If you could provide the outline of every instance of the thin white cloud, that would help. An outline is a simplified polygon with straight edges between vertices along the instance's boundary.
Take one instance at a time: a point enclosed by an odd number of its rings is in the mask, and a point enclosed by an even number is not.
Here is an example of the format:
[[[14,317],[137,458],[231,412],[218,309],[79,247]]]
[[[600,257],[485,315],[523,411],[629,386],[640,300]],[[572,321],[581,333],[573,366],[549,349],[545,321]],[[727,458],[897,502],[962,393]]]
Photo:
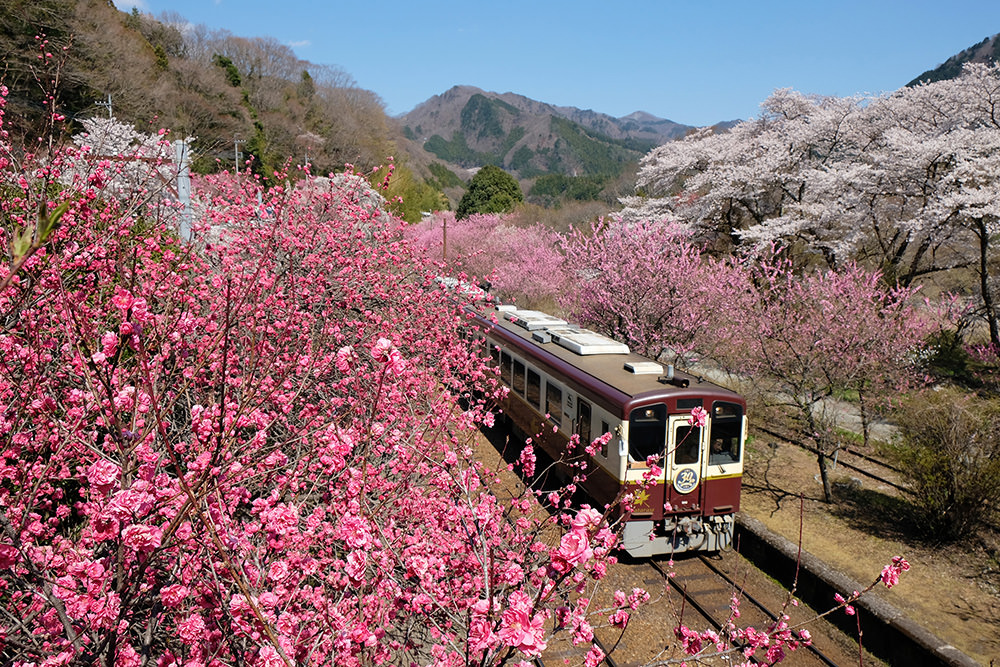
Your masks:
[[[289,46],[293,48],[307,47],[311,45],[311,40],[300,40],[298,41],[292,41],[288,43],[288,47]]]

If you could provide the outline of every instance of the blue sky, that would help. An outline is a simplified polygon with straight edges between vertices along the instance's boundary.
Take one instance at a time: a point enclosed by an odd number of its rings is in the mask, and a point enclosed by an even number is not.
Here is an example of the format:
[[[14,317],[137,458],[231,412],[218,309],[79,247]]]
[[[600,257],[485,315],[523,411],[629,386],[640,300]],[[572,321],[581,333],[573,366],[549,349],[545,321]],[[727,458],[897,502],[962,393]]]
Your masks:
[[[537,100],[622,116],[640,110],[685,124],[700,125],[757,115],[760,103],[775,89],[789,87],[807,93],[842,96],[892,91],[961,50],[1000,31],[1000,0],[815,1],[676,1],[508,0],[504,2],[387,0],[381,2],[280,0],[117,0],[119,10],[134,7],[157,16],[164,11],[176,12],[191,22],[246,37],[272,37],[292,47],[298,57],[315,63],[339,66],[363,87],[380,95],[390,115],[399,115],[456,84],[466,84],[497,92],[515,92]]]

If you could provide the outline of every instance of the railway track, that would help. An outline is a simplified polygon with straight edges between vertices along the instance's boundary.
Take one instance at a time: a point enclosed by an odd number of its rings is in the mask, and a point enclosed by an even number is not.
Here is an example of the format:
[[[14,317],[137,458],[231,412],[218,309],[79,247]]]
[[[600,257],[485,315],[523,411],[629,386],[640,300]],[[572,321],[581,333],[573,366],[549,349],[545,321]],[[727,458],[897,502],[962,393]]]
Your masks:
[[[659,664],[683,658],[674,632],[679,620],[694,630],[718,629],[728,622],[732,595],[740,591],[742,617],[736,620],[740,627],[752,626],[764,630],[774,621],[774,610],[780,610],[787,597],[787,592],[736,553],[729,551],[716,561],[705,557],[679,557],[673,565],[674,577],[664,566],[665,561],[624,558],[610,569],[591,608],[611,607],[613,593],[617,588],[627,593],[636,587],[644,588],[653,598],[633,613],[625,632],[609,627],[595,628],[594,643],[607,655],[601,665],[608,667],[634,667]],[[782,665],[857,665],[857,645],[840,631],[823,622],[823,630],[812,625],[808,627],[818,646],[809,652],[802,648],[786,657]],[[582,664],[590,644],[573,646],[566,633],[559,633],[542,656],[532,661],[538,667],[550,667]],[[716,650],[710,645],[702,664],[728,664],[722,656],[708,657]],[[800,608],[792,612],[799,621],[811,619],[815,614]],[[516,486],[525,482],[513,474],[508,481]],[[499,455],[503,448],[499,440],[492,445]],[[744,660],[741,653],[732,657]]]
[[[740,645],[728,656],[719,655],[713,643],[705,642],[703,651],[697,658],[683,655],[674,632],[679,622],[696,631],[711,629],[718,631],[733,620],[737,626],[767,630],[774,622],[789,594],[733,551],[719,557],[688,557],[669,564],[661,560],[622,562],[609,571],[605,592],[608,597],[617,588],[628,591],[630,586],[643,586],[653,598],[633,615],[625,631],[609,628],[597,629],[595,635],[603,652],[612,654],[602,663],[608,667],[631,667],[672,664],[686,657],[689,664],[724,665],[745,660]],[[803,622],[814,640],[811,648],[803,645],[793,652],[788,651],[781,665],[830,666],[858,664],[858,645],[824,620],[816,620],[817,613],[801,605],[787,608],[791,628]],[[536,664],[540,667],[582,663],[585,650],[564,642],[551,646]],[[740,617],[732,618],[731,603],[735,594],[740,600]],[[767,664],[763,650],[757,650],[755,664]],[[866,655],[864,664],[876,666],[879,662]],[[595,598],[598,606],[608,601]]]
[[[732,620],[738,620],[739,625],[754,627],[759,630],[766,630],[774,627],[779,617],[771,607],[743,588],[743,584],[724,572],[707,557],[700,556],[686,560],[680,564],[683,574],[675,570],[673,578],[662,564],[654,561],[650,564],[664,576],[674,590],[716,631],[721,631]],[[838,666],[838,662],[813,643],[799,645],[795,652],[789,654],[784,664]],[[739,600],[740,619],[733,619],[732,601],[735,595]],[[762,657],[763,651],[759,651],[750,660],[756,664],[768,664]],[[790,615],[799,609],[793,606],[791,610],[778,608],[777,611]],[[728,585],[723,589],[719,589],[716,579],[720,579]],[[835,657],[839,659],[843,657],[838,649]],[[738,649],[744,648],[744,644],[737,644]]]
[[[893,488],[905,494],[912,494],[911,490],[907,487],[887,478],[883,475],[900,473],[898,468],[863,453],[854,451],[849,448],[844,448],[838,451],[836,465],[849,469],[868,479]],[[765,433],[780,440],[815,454],[820,453],[817,449],[790,436],[764,427],[755,426],[754,430],[761,433]],[[863,463],[853,463],[844,460],[844,453]],[[874,472],[869,468],[875,468],[886,472],[880,473]]]

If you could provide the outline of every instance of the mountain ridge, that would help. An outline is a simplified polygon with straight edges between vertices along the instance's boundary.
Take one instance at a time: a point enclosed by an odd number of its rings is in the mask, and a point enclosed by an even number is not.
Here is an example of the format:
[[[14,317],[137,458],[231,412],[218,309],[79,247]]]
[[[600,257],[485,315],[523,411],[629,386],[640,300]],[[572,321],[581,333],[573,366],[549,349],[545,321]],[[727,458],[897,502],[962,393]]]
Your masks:
[[[494,163],[524,180],[551,174],[605,178],[619,177],[626,168],[655,146],[682,136],[694,128],[640,110],[620,118],[589,109],[554,105],[511,92],[497,93],[469,85],[457,85],[415,106],[413,110],[396,117],[408,137],[439,160],[468,170]]]
[[[906,84],[906,87],[912,87],[921,83],[928,83],[955,78],[960,75],[964,64],[972,62],[977,63],[993,63],[1000,62],[1000,33],[985,38],[980,42],[957,53],[935,68],[926,71]]]

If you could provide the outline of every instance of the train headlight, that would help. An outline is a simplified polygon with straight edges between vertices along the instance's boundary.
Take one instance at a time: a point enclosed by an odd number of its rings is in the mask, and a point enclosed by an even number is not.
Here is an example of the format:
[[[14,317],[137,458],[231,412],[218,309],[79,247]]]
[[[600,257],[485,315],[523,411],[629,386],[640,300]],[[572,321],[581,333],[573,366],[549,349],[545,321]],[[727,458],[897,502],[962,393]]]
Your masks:
[[[718,402],[713,405],[713,417],[733,417],[741,414],[741,410],[739,406],[734,404],[728,403]]]

